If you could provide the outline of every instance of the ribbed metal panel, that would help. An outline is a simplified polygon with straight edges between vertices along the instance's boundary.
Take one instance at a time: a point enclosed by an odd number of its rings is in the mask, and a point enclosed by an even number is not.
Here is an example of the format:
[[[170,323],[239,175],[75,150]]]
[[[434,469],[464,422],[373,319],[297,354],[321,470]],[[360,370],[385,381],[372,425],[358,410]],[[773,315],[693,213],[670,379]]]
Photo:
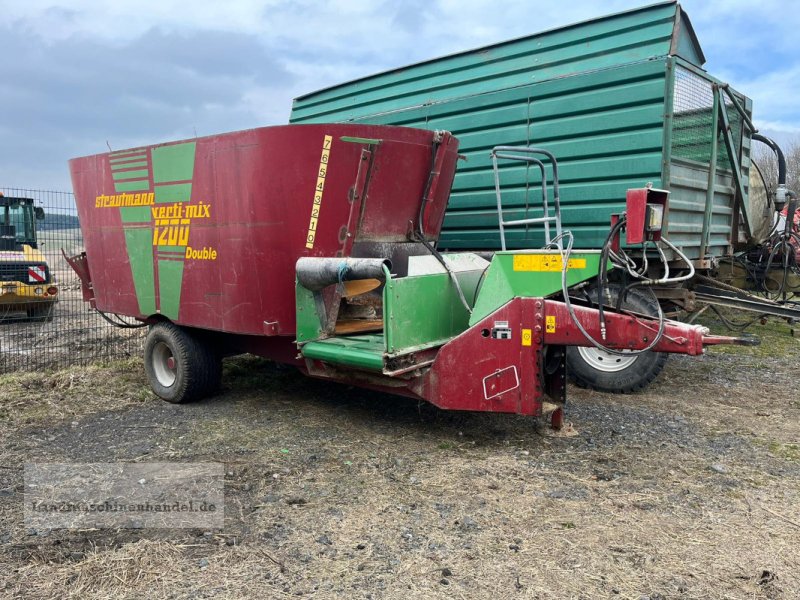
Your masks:
[[[442,248],[499,248],[499,235],[490,150],[497,145],[534,145],[554,152],[559,162],[563,222],[575,235],[577,248],[599,248],[608,233],[610,215],[624,210],[625,190],[651,183],[672,190],[669,233],[694,259],[699,256],[708,166],[697,153],[710,146],[694,139],[680,147],[676,161],[691,153],[696,160],[673,167],[673,136],[688,132],[685,119],[673,131],[671,108],[675,99],[675,53],[702,63],[702,53],[684,13],[672,1],[385,73],[296,98],[290,121],[300,123],[342,120],[449,130],[457,136],[466,160],[459,165],[441,238]],[[501,180],[506,220],[542,216],[538,169],[524,167],[518,162],[501,164]],[[711,227],[710,250],[718,256],[729,248],[733,200],[730,174],[720,170]],[[509,248],[538,248],[545,242],[541,226],[509,228],[505,237]],[[690,127],[711,124],[704,114]],[[749,164],[745,141],[742,162]]]
[[[670,68],[676,73],[672,87],[671,146],[665,149],[665,156],[670,159],[668,185],[671,192],[669,215],[669,238],[684,249],[691,258],[700,258],[701,240],[709,177],[709,167],[714,131],[712,115],[714,78],[676,59],[672,59]],[[718,134],[718,158],[707,244],[705,256],[719,257],[730,253],[736,240],[731,236],[734,219],[735,181],[722,136]],[[743,135],[743,120],[727,98],[724,107],[731,122],[732,135],[743,179],[745,195],[749,187],[749,136]],[[750,110],[750,100],[733,91],[743,107]],[[747,197],[743,202],[748,207]]]
[[[669,2],[588,21],[487,47],[421,63],[339,85],[300,97],[295,100],[291,117],[292,122],[327,122],[348,120],[442,100],[475,95],[638,61],[669,54],[676,20],[680,14],[676,2]]]
[[[674,159],[671,166],[669,212],[669,239],[678,246],[691,254],[693,259],[699,257],[699,242],[702,231],[703,215],[708,185],[708,166]],[[734,190],[733,177],[728,172],[718,171],[714,191],[714,201],[707,254],[718,257],[729,253],[732,221],[733,217],[733,200]]]

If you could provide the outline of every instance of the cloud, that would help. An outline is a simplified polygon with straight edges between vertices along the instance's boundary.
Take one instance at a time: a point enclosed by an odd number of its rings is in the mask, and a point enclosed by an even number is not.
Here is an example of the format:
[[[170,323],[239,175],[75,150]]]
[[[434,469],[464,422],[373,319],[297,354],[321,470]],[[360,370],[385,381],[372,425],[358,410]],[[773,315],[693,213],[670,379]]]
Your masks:
[[[426,0],[356,2],[345,0],[239,0],[228,2],[169,0],[117,0],[100,4],[93,0],[30,0],[5,4],[0,14],[0,30],[8,56],[0,65],[0,130],[5,142],[0,148],[0,184],[69,187],[66,158],[104,150],[106,139],[116,148],[270,124],[286,123],[293,97],[352,79],[450,53],[466,50],[646,4],[643,0],[607,0],[602,6],[588,0],[536,3],[524,0]],[[753,98],[757,122],[791,131],[800,130],[800,111],[793,106],[791,85],[800,75],[793,38],[800,25],[800,11],[788,11],[784,1],[764,0],[754,5],[750,0],[682,0],[708,58],[708,70]]]
[[[23,2],[5,3],[0,14],[0,24],[13,24],[15,28],[22,26],[46,40],[63,39],[76,35],[90,37],[103,42],[124,42],[139,37],[156,25],[168,30],[187,32],[201,30],[213,30],[255,34],[261,31],[261,16],[266,7],[283,4],[278,0],[237,0],[229,2],[198,1],[189,3],[184,0],[116,0],[102,3],[95,0],[27,0]]]
[[[115,148],[255,126],[250,98],[255,94],[268,95],[291,89],[294,78],[254,36],[214,31],[197,31],[189,33],[169,33],[156,28],[122,44],[111,45],[79,36],[47,42],[28,32],[0,28],[6,47],[15,49],[15,60],[0,62],[0,111],[8,116],[3,127],[6,143],[0,146],[0,165],[4,183],[23,185],[12,175],[35,165],[47,165],[50,169],[66,171],[66,158],[105,150],[106,139]],[[280,100],[284,105],[283,115],[288,115],[290,92]]]
[[[737,82],[735,74],[731,74],[735,87],[750,97],[753,101],[753,116],[757,127],[766,127],[783,130],[788,133],[800,131],[800,111],[798,111],[795,95],[796,82],[800,79],[800,63],[784,68],[759,74],[752,78],[740,78]]]

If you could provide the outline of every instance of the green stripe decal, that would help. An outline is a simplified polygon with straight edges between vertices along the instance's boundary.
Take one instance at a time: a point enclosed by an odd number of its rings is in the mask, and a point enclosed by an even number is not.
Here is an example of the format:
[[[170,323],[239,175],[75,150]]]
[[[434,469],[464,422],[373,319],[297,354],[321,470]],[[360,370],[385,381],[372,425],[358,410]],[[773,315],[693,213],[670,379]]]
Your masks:
[[[132,272],[134,285],[140,313],[144,315],[151,315],[156,312],[155,297],[155,286],[153,268],[152,230],[148,227],[134,228],[129,226],[125,231],[126,246]],[[121,213],[131,208],[121,208]]]
[[[141,180],[119,181],[115,182],[115,189],[117,193],[121,192],[138,191],[147,191],[150,185],[148,179]]]
[[[120,208],[121,219],[123,223],[144,223],[150,226],[151,218],[151,210],[149,206],[143,206],[139,207],[124,207]]]
[[[173,320],[177,320],[180,306],[180,300],[182,280],[184,265],[183,260],[158,260],[160,307],[161,314]]]
[[[339,138],[341,141],[346,142],[359,144],[376,145],[380,144],[383,141],[380,139],[376,139],[366,138],[347,136],[343,136]]]
[[[121,171],[112,172],[112,176],[115,181],[120,180],[128,180],[145,178],[149,177],[149,173],[147,169],[139,169],[141,170]]]
[[[154,246],[154,226],[151,206],[120,207],[120,215],[125,227],[126,244],[140,313],[144,315],[159,313],[172,320],[179,319],[181,292],[186,247],[173,245]],[[154,203],[172,203],[189,202],[191,198],[196,142],[184,142],[150,149],[150,169],[148,169],[147,149],[138,149],[111,154],[111,170],[117,192],[152,191]]]
[[[179,183],[181,184],[156,185],[154,189],[156,203],[175,202],[189,202],[191,197],[192,183]]]
[[[137,160],[128,162],[115,163],[112,161],[111,167],[112,171],[119,171],[123,169],[134,168],[146,168],[148,164],[145,159],[139,160],[137,157]]]
[[[154,183],[163,183],[181,181],[187,181],[192,180],[196,145],[195,141],[159,147],[152,150],[153,173]]]

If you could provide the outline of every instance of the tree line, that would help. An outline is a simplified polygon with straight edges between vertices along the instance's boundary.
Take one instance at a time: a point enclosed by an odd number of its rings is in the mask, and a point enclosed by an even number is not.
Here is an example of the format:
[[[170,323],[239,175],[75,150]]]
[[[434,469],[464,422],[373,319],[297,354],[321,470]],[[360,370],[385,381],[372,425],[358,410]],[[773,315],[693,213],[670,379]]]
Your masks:
[[[759,142],[753,142],[752,160],[758,168],[751,169],[751,184],[759,188],[761,184],[758,170],[763,175],[768,193],[774,194],[778,178],[778,166],[777,159],[773,151],[765,145]],[[787,162],[787,188],[800,194],[800,136],[786,144],[781,144]]]

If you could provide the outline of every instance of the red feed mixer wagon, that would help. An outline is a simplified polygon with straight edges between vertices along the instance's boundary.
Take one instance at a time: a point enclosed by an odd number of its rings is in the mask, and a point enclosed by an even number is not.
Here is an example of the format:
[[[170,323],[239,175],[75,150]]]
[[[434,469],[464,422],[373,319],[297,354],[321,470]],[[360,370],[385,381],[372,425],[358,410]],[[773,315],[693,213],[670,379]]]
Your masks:
[[[311,376],[429,401],[442,409],[505,412],[541,416],[545,400],[559,408],[566,400],[565,347],[602,343],[604,348],[629,353],[644,349],[698,355],[707,344],[743,342],[709,335],[706,329],[572,298],[568,291],[596,277],[608,261],[604,250],[572,250],[563,233],[544,250],[504,251],[487,256],[468,252],[441,254],[435,249],[458,159],[458,140],[449,133],[388,126],[324,124],[268,127],[72,159],[70,167],[86,252],[69,260],[83,281],[84,299],[112,322],[124,324],[124,316],[150,327],[145,344],[145,369],[155,394],[171,402],[189,401],[214,393],[220,382],[222,357],[248,352],[293,365]],[[630,194],[629,204],[640,235],[651,235],[666,202],[666,193],[645,189]],[[523,160],[539,151],[527,148],[506,150],[506,157]],[[557,205],[537,222],[560,225]],[[555,409],[553,420],[558,425],[562,410]]]

